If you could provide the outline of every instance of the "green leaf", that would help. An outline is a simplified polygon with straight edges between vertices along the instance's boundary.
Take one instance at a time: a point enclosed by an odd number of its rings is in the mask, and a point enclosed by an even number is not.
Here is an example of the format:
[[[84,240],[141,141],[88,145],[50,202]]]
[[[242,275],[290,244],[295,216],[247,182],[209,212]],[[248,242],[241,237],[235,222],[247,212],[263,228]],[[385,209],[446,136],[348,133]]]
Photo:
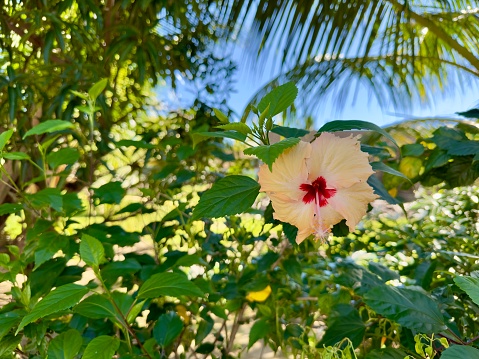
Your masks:
[[[196,147],[197,144],[209,138],[228,138],[236,140],[243,142],[246,140],[246,135],[242,133],[234,131],[219,131],[215,132],[197,132],[191,133],[191,135],[193,142],[193,147]]]
[[[167,313],[160,316],[153,330],[153,335],[158,344],[163,348],[167,346],[173,342],[183,330],[183,322],[179,316],[175,312],[171,311]]]
[[[82,359],[111,359],[120,346],[120,341],[118,338],[104,335],[95,338],[88,344],[83,354]]]
[[[298,90],[296,86],[293,82],[289,82],[277,87],[261,99],[258,105],[258,109],[261,113],[265,110],[268,105],[270,106],[268,115],[265,117],[270,118],[282,112],[292,105],[298,93]]]
[[[58,251],[67,249],[69,240],[68,237],[63,236],[55,232],[47,232],[41,234],[39,238],[38,245],[35,251],[35,265],[33,270],[35,270],[44,263],[52,258]]]
[[[80,155],[77,149],[73,148],[64,148],[54,152],[49,153],[47,157],[47,161],[50,167],[54,169],[63,164],[67,165],[71,165],[78,161]]]
[[[468,118],[478,119],[479,117],[479,109],[474,108],[469,110],[468,110],[464,112],[457,112],[458,115]]]
[[[26,194],[25,197],[28,198],[31,204],[34,208],[39,209],[46,207],[50,207],[57,211],[57,212],[61,212],[63,208],[63,198],[60,190],[56,188],[46,188],[36,193],[30,194]]]
[[[39,319],[71,307],[77,304],[85,294],[89,293],[89,289],[82,286],[71,283],[58,287],[47,295],[39,302],[34,307],[30,313],[23,318],[15,334],[15,335],[27,325]]]
[[[50,133],[58,131],[61,131],[74,128],[74,126],[71,122],[60,120],[48,120],[35,126],[24,134],[23,139],[32,135],[38,135],[46,133]]]
[[[102,244],[99,240],[87,234],[83,234],[81,238],[80,249],[80,255],[82,260],[89,266],[96,268],[98,268],[100,264],[104,261],[104,256],[105,252]]]
[[[140,288],[138,294],[138,298],[153,298],[163,296],[179,297],[184,295],[188,296],[201,297],[205,294],[184,275],[177,273],[165,272],[163,273],[159,273],[152,276],[147,280],[143,284]]]
[[[400,277],[399,273],[396,272],[379,263],[375,262],[369,262],[368,267],[369,270],[373,273],[380,277],[384,282],[391,280],[399,279]]]
[[[17,107],[17,93],[16,88],[12,87],[13,86],[8,86],[7,93],[8,93],[9,109],[9,116],[10,122],[13,122],[15,118]]]
[[[250,330],[249,334],[248,349],[249,349],[259,340],[264,338],[269,334],[271,330],[271,326],[265,318],[262,318],[254,323]]]
[[[74,359],[80,350],[83,344],[83,340],[81,334],[75,329],[69,329],[69,330],[60,334],[51,340],[48,349],[48,359]]]
[[[455,276],[454,281],[458,287],[462,289],[473,301],[475,303],[479,306],[479,278],[477,278],[466,276]]]
[[[302,137],[310,133],[311,132],[306,130],[294,128],[286,127],[276,125],[272,128],[271,132],[278,134],[286,138],[297,137]]]
[[[101,273],[103,277],[106,282],[111,282],[112,284],[116,281],[118,277],[122,276],[124,277],[135,273],[141,270],[142,268],[140,264],[137,260],[132,258],[129,258],[122,261],[113,261],[109,263],[101,269]]]
[[[13,134],[13,130],[11,129],[6,131],[5,131],[0,134],[0,151],[4,151],[3,150],[5,146],[8,142]]]
[[[294,146],[300,142],[300,138],[288,138],[283,140],[272,145],[267,145],[248,148],[244,150],[244,154],[249,155],[254,155],[260,159],[269,166],[270,171],[272,171],[272,166],[276,159],[287,149]]]
[[[371,307],[377,313],[383,315],[405,327],[422,333],[429,334],[442,331],[447,328],[442,315],[438,308],[438,304],[433,301],[430,297],[418,291],[408,288],[399,288],[385,285],[379,286],[368,291],[364,297],[365,303]]]
[[[219,180],[213,185],[211,189],[207,191],[202,195],[198,204],[193,211],[192,220],[199,219],[203,217],[211,218],[222,217],[228,215],[232,215],[244,212],[252,206],[259,192],[260,186],[255,180],[245,176],[235,175],[231,175]]]
[[[449,161],[451,158],[449,154],[444,150],[439,148],[435,148],[431,153],[425,164],[425,171],[427,172],[434,168],[442,167],[443,166],[449,163]]]
[[[108,83],[108,79],[104,78],[93,85],[88,91],[88,93],[92,101],[94,102],[97,98],[104,90],[106,87]]]
[[[20,211],[23,209],[23,205],[22,204],[12,203],[5,203],[0,205],[0,216],[7,214],[15,213]]]
[[[379,133],[390,140],[394,145],[398,146],[396,142],[392,136],[387,132],[385,130],[374,124],[366,121],[353,120],[349,120],[345,121],[338,120],[336,121],[332,121],[327,123],[320,128],[316,137],[320,135],[321,132],[331,132],[349,130],[354,130],[352,129],[361,130],[371,130]]]
[[[10,152],[8,153],[4,153],[3,152],[2,157],[9,160],[30,160],[30,156],[27,154],[23,152]]]
[[[371,162],[370,164],[373,170],[376,171],[380,171],[388,173],[405,179],[410,182],[409,178],[401,172],[394,169],[388,166],[382,162]]]
[[[120,182],[110,182],[98,188],[94,188],[94,198],[98,198],[100,200],[100,204],[119,204],[123,198],[126,192],[122,187]]]
[[[408,356],[407,355],[406,353],[399,349],[391,348],[386,348],[382,349],[375,349],[370,352],[367,354],[365,359],[403,359]]]
[[[21,318],[20,314],[14,311],[10,312],[0,314],[0,339],[2,338],[9,333],[12,328],[20,322]]]
[[[216,126],[214,127],[219,128],[225,130],[231,130],[236,131],[245,135],[246,135],[252,132],[248,125],[247,125],[244,123],[238,122],[234,122],[236,123],[230,123],[222,125]]]
[[[460,141],[450,140],[447,144],[442,147],[447,150],[448,154],[456,156],[462,156],[475,155],[479,153],[479,141]]]
[[[1,339],[0,344],[0,358],[3,359],[11,359],[15,358],[14,353],[15,349],[17,348],[20,343],[21,339],[22,341],[22,336],[20,335],[18,336],[8,335]]]
[[[108,299],[103,296],[99,294],[95,294],[88,297],[82,301],[74,308],[74,312],[85,317],[90,318],[96,319],[107,318],[117,318],[117,313],[112,303]]]
[[[422,155],[424,153],[425,149],[423,145],[419,144],[415,143],[417,144],[407,144],[402,146],[401,149],[401,154],[403,157],[410,156],[418,157]]]
[[[455,345],[446,349],[441,355],[441,359],[456,359],[460,358],[469,359],[479,359],[479,350],[475,348],[469,346],[465,346]]]
[[[123,147],[121,146],[127,147],[131,146],[133,147],[147,149],[152,149],[156,148],[156,146],[145,141],[125,140],[121,140],[117,142],[116,143],[116,147]]]
[[[82,99],[86,101],[89,99],[87,95],[84,93],[78,91],[72,90],[69,91],[76,96],[81,98]]]
[[[381,199],[385,200],[386,201],[390,204],[397,204],[401,205],[403,203],[390,195],[387,190],[384,186],[382,182],[374,175],[371,175],[367,181],[367,182],[373,189],[375,194],[379,195]]]
[[[331,323],[328,323],[328,327],[319,345],[331,346],[339,342],[345,338],[349,338],[351,341],[354,347],[359,346],[363,339],[366,329],[366,325],[362,320],[357,310],[349,305],[338,305],[336,308],[338,311],[337,315],[332,319]]]
[[[223,112],[216,108],[213,108],[215,115],[220,121],[221,122],[225,124],[228,124],[229,122],[227,115],[226,116]]]

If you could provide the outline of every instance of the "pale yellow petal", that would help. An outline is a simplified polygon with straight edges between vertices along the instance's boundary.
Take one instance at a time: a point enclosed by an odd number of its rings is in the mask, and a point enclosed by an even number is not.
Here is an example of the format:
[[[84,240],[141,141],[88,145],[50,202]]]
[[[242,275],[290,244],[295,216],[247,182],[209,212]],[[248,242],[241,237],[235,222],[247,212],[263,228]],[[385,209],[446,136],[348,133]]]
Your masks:
[[[302,242],[313,233],[312,230],[313,232],[312,228],[305,228],[307,229],[298,230],[298,232],[296,238],[296,243],[299,244]]]
[[[351,231],[353,231],[359,222],[367,212],[368,204],[378,197],[373,193],[373,189],[365,182],[361,182],[353,185],[351,187],[347,188],[338,189],[336,193],[332,198],[328,199],[328,204],[338,212],[342,217],[346,219],[346,223]]]
[[[280,194],[288,196],[290,199],[299,200],[304,196],[305,192],[299,189],[300,185],[307,181],[308,175],[308,170],[306,164],[306,159],[310,157],[311,151],[311,144],[302,141],[297,145],[284,151],[273,164],[271,173],[267,165],[262,165],[259,170],[258,179],[261,186],[261,190],[270,194]]]
[[[326,206],[320,207],[319,211],[320,213],[320,219],[325,227],[329,228],[338,223],[342,220],[344,219],[343,215],[334,209],[334,208],[329,202]],[[330,202],[330,200],[327,201]]]
[[[368,154],[360,151],[360,144],[356,138],[349,137],[345,138],[341,138],[330,133],[324,132],[312,143],[312,151],[311,156],[307,161],[307,165],[309,169],[309,179],[312,181],[321,176],[325,178],[328,188],[346,188],[358,182],[366,182],[370,175],[374,173],[368,161]]]
[[[314,203],[305,204],[301,200],[297,201],[285,197],[272,194],[269,196],[271,200],[274,211],[274,218],[279,220],[285,222],[289,223],[299,228],[307,228],[311,227],[312,221],[314,217]]]

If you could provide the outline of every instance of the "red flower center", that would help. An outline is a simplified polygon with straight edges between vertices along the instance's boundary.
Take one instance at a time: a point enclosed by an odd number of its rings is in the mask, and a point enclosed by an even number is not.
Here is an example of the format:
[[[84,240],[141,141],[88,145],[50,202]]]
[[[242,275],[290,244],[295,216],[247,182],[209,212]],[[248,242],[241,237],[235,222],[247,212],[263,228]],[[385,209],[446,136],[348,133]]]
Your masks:
[[[328,204],[327,200],[335,195],[337,189],[328,189],[327,187],[326,180],[321,176],[320,176],[310,184],[304,183],[300,185],[300,189],[306,192],[302,200],[306,205],[314,200],[321,207],[322,207]]]

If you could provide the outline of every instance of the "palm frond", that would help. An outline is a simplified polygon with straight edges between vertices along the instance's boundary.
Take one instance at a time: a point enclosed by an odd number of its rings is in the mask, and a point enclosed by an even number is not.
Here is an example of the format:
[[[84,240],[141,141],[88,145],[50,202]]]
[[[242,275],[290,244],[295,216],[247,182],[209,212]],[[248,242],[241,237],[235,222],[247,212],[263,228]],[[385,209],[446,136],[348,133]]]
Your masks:
[[[354,77],[369,85],[381,105],[403,106],[419,97],[423,100],[431,99],[430,90],[442,89],[458,80],[463,81],[465,73],[471,75],[470,79],[479,77],[479,0],[358,0],[354,1],[334,0],[224,0],[220,20],[228,24],[227,28],[236,35],[247,36],[248,52],[255,57],[256,69],[261,69],[265,62],[276,60],[283,73],[273,80],[269,85],[289,79],[297,81],[309,93],[319,96]],[[339,95],[343,95],[351,90],[349,86],[339,91]]]

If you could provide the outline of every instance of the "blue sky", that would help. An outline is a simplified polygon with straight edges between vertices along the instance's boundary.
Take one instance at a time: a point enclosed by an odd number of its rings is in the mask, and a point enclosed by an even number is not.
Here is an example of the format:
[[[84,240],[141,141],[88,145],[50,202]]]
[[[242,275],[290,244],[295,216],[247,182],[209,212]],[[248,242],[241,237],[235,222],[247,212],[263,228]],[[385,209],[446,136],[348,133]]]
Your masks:
[[[414,103],[412,109],[408,109],[401,113],[393,108],[381,109],[376,100],[369,97],[369,91],[365,88],[359,94],[355,102],[351,101],[340,111],[335,107],[333,101],[318,99],[318,105],[321,109],[315,118],[316,126],[320,126],[326,122],[334,120],[362,120],[372,122],[378,125],[382,126],[413,118],[444,118],[458,117],[453,113],[474,108],[479,102],[479,92],[477,86],[468,90],[462,91],[449,88],[444,89],[444,92],[438,91],[435,96],[437,99],[434,104]],[[228,103],[236,113],[241,114],[251,98],[272,76],[271,68],[266,68],[260,73],[252,74],[248,64],[241,60],[241,51],[235,51],[232,57],[238,61],[238,70],[235,77],[237,92],[231,95]]]

